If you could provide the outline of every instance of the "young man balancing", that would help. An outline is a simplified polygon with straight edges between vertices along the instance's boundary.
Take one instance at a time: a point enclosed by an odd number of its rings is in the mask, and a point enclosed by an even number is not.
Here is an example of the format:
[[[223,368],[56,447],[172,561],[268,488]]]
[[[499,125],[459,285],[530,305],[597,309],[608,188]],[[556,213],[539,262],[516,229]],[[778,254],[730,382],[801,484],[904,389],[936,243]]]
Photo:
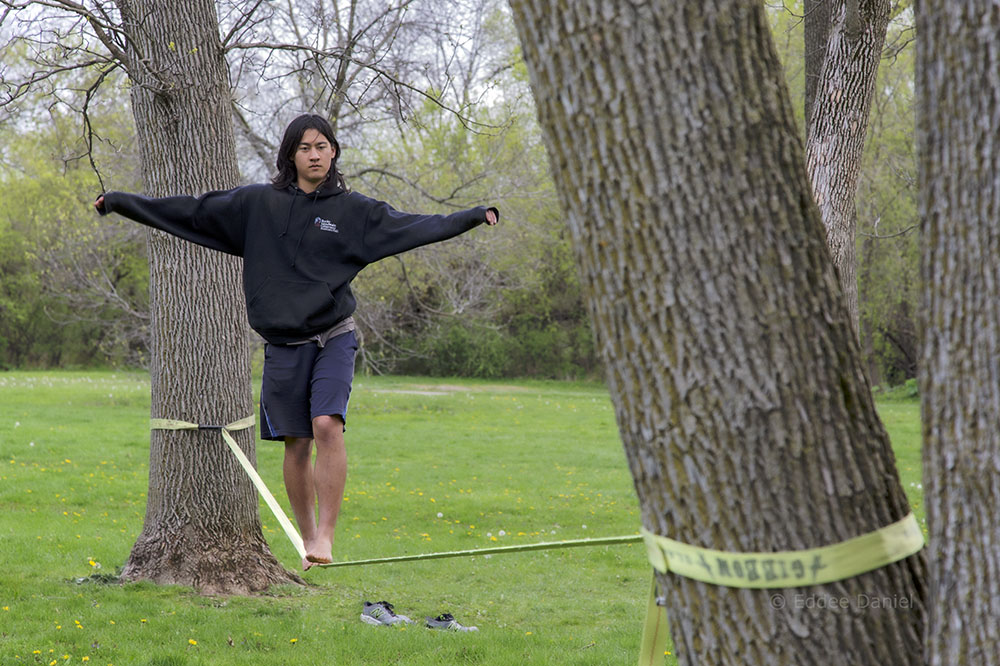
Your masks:
[[[356,305],[349,283],[366,265],[404,251],[457,236],[484,222],[494,226],[499,218],[499,209],[480,207],[447,215],[420,215],[397,212],[387,204],[347,190],[335,164],[341,151],[328,122],[320,116],[302,115],[287,127],[276,159],[278,172],[271,184],[256,184],[194,197],[182,196],[154,199],[132,194],[108,191],[93,203],[101,215],[114,212],[189,241],[243,258],[243,283],[250,325],[267,341],[261,395],[261,437],[286,443],[283,470],[285,487],[306,548],[303,568],[332,561],[332,544],[346,480],[347,464],[344,431],[357,347],[352,314]],[[313,441],[316,446],[315,464],[312,460]]]

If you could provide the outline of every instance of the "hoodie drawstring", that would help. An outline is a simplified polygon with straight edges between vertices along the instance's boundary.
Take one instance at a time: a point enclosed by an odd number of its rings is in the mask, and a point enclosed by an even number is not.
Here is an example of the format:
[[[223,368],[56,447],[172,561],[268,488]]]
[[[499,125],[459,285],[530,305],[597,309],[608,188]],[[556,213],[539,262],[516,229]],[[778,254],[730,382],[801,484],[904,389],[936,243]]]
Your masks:
[[[289,229],[291,220],[292,210],[294,207],[296,196],[291,196],[288,210],[286,214],[286,219],[285,226],[282,232],[279,234],[279,238],[284,237],[287,233]]]

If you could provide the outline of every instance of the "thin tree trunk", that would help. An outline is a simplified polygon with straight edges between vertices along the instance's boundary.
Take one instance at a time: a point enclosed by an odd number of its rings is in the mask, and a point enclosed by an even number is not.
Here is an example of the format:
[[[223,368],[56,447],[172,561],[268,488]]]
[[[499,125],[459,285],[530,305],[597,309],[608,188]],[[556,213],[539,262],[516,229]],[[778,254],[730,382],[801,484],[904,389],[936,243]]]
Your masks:
[[[214,3],[209,0],[174,2],[117,0],[129,38],[127,67],[132,81],[132,105],[140,142],[147,193],[153,196],[191,194],[237,186],[239,181],[231,119],[227,71],[220,44]],[[271,584],[301,580],[284,570],[271,554],[263,537],[254,490],[217,431],[179,432],[157,430],[151,436],[149,495],[144,526],[123,572],[124,578],[191,585],[207,593],[244,593],[264,590]],[[152,347],[152,417],[221,426],[253,414],[245,308],[240,287],[240,261],[157,232],[150,232]],[[240,445],[254,461],[253,429],[233,433]]]
[[[826,5],[814,9],[816,15],[808,16],[805,49],[807,56],[807,165],[814,197],[819,207],[827,235],[827,240],[845,295],[854,328],[858,330],[859,311],[856,269],[856,243],[857,212],[855,202],[872,97],[889,18],[889,0],[826,0]],[[809,30],[810,18],[813,22],[830,21],[825,43],[825,54],[819,79],[815,80],[809,67],[811,53],[813,66],[823,44],[809,42],[823,37],[822,25]],[[810,97],[810,84],[815,86],[814,96]]]
[[[736,552],[804,549],[832,544],[891,524],[910,512],[886,433],[876,415],[849,312],[840,292],[806,174],[803,151],[762,5],[744,0],[634,3],[611,0],[512,0],[559,194],[569,220],[587,302],[647,530],[693,545]],[[715,586],[668,574],[657,576],[666,597],[674,641],[681,664],[915,664],[921,659],[924,560],[919,556],[831,585],[780,591],[752,591]]]
[[[923,414],[925,503],[930,534],[929,545],[930,568],[927,649],[929,665],[1000,664],[1000,525],[994,511],[1000,500],[1000,235],[1000,52],[996,43],[1000,30],[1000,6],[993,0],[923,0],[916,4],[918,45],[917,76],[919,107],[920,179],[923,250],[923,341],[919,372]]]

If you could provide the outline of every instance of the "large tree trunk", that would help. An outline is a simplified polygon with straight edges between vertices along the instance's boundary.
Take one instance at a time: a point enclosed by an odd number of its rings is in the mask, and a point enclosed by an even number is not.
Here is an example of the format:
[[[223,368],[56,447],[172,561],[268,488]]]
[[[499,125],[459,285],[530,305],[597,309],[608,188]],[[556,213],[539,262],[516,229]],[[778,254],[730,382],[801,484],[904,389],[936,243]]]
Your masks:
[[[117,0],[129,39],[126,62],[132,83],[132,106],[141,147],[147,193],[153,196],[199,193],[240,184],[231,121],[227,71],[220,44],[214,3],[209,0],[174,2]],[[263,590],[270,584],[301,580],[284,570],[270,552],[263,537],[254,489],[217,431],[156,431],[151,436],[149,495],[144,526],[124,570],[123,578],[189,585],[208,593],[244,593]],[[152,417],[221,426],[253,414],[245,308],[241,291],[239,260],[151,231],[149,238],[151,283],[152,353]],[[252,461],[255,457],[253,429],[233,433]]]
[[[806,63],[807,165],[814,197],[819,207],[827,235],[827,241],[837,269],[854,327],[858,329],[859,310],[856,268],[856,238],[857,215],[855,202],[872,97],[889,18],[890,0],[815,0],[807,3],[805,40]],[[815,70],[817,64],[822,65],[817,79]]]
[[[693,545],[736,552],[804,549],[832,544],[891,524],[910,512],[887,436],[875,412],[851,319],[831,264],[818,211],[812,199],[789,99],[761,3],[742,0],[634,3],[615,0],[511,0],[558,189],[569,220],[587,302],[647,530]],[[657,576],[665,595],[675,645],[682,664],[913,664],[921,661],[924,558],[920,555],[835,584],[781,591],[736,590],[667,574]]]
[[[917,74],[919,109],[920,179],[923,250],[923,345],[919,371],[923,418],[925,503],[930,534],[929,615],[927,637],[928,664],[937,665],[966,664],[1000,664],[1000,527],[994,510],[1000,501],[1000,239],[1000,55],[996,42],[1000,31],[1000,7],[995,0],[923,0],[916,5],[918,45]]]

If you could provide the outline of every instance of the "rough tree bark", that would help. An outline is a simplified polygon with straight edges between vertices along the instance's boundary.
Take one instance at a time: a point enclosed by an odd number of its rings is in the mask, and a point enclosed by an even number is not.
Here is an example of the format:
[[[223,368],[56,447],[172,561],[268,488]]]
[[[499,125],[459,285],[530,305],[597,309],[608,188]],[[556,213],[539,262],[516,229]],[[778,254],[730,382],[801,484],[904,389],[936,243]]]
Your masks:
[[[142,152],[142,167],[148,195],[192,194],[239,185],[226,65],[222,55],[215,5],[211,0],[188,0],[166,3],[153,0],[116,0],[128,39],[123,55],[132,83],[132,105]],[[207,593],[245,593],[264,590],[270,584],[302,580],[283,569],[271,554],[263,537],[254,489],[216,431],[187,432],[153,431],[151,438],[150,479],[145,523],[123,572],[123,578],[189,585]],[[253,414],[245,309],[240,285],[239,261],[156,232],[149,235],[151,286],[152,350],[152,417],[222,425]],[[254,461],[253,429],[233,433],[240,445]]]
[[[897,521],[910,511],[863,372],[856,335],[825,245],[822,221],[810,194],[803,153],[762,5],[744,0],[633,3],[614,0],[511,0],[559,192],[568,217],[588,307],[647,529],[689,544],[730,551],[796,550],[839,542]],[[919,556],[831,585],[776,591],[740,590],[710,585],[668,574],[660,576],[675,645],[681,664],[915,664],[921,660],[925,560]]]
[[[1000,503],[1000,214],[1000,53],[996,44],[1000,28],[1000,7],[995,0],[922,0],[916,4],[918,45],[917,66],[922,242],[923,340],[919,374],[923,418],[925,503],[929,530],[929,589],[927,647],[928,664],[1000,664],[1000,528],[993,509]]]
[[[857,332],[859,317],[856,247],[857,212],[855,202],[872,97],[890,13],[890,0],[815,0],[806,3],[805,24],[807,150],[807,166],[814,197],[819,207],[827,236],[827,241],[837,269],[854,327]]]
[[[813,104],[825,61],[832,22],[831,10],[835,0],[804,0],[803,7],[805,89],[804,106],[804,115],[807,125],[806,130],[809,131],[809,122],[812,116]]]

